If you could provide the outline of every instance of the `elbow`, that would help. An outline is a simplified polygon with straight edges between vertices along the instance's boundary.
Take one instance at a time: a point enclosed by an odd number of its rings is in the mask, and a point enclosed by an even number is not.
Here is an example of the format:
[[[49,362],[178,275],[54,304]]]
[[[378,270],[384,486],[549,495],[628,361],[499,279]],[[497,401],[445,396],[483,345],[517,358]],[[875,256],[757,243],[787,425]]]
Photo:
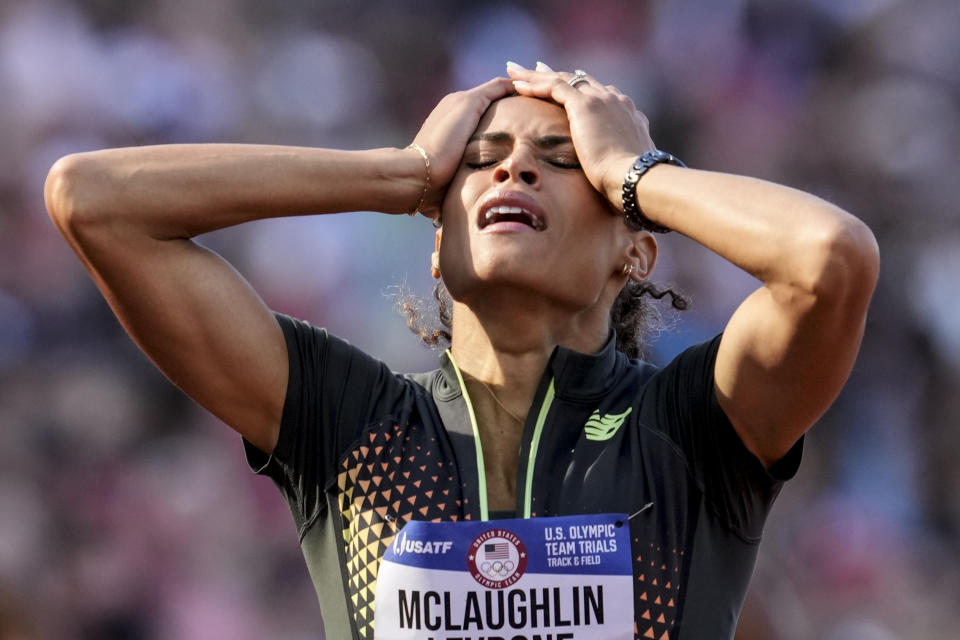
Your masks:
[[[55,224],[61,232],[67,235],[80,217],[79,196],[82,168],[83,161],[81,155],[74,154],[63,157],[56,161],[48,173],[44,187],[44,195],[45,203],[48,213]]]
[[[45,204],[49,215],[61,233],[68,237],[75,236],[78,230],[87,226],[100,217],[98,213],[104,211],[95,205],[97,180],[94,167],[89,154],[72,154],[57,160],[48,173],[44,187]]]
[[[866,309],[877,283],[879,275],[879,249],[873,233],[863,222],[851,215],[844,213],[818,235],[809,254],[811,258],[806,287],[819,300],[832,304],[840,304],[849,309]]]

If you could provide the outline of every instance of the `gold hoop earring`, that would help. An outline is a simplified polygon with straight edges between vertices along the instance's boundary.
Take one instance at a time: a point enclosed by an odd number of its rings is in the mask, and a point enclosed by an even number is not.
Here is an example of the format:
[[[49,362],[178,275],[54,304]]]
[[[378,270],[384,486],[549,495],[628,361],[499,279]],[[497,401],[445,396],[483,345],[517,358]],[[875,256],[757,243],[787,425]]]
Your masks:
[[[634,269],[633,265],[625,262],[621,270],[621,274],[624,276],[628,276],[631,275]]]

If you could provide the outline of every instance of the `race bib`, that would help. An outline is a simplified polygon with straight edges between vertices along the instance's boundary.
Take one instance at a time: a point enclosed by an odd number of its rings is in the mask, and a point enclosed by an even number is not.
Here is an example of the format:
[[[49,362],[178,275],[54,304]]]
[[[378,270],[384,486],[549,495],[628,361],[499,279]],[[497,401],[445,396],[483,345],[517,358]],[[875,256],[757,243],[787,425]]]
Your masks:
[[[633,593],[629,533],[625,514],[590,515],[466,522],[408,522],[395,537],[382,558],[376,585],[375,612],[375,639],[380,640],[622,640],[633,640]]]

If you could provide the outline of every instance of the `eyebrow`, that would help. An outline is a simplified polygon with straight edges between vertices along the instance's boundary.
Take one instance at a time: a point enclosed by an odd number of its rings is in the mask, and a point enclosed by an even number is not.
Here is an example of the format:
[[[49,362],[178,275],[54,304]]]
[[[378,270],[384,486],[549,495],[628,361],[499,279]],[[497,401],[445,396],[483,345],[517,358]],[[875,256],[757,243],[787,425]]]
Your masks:
[[[565,135],[546,135],[538,137],[534,140],[534,144],[539,147],[545,149],[550,149],[565,145],[572,144],[572,137]],[[494,143],[512,142],[515,138],[512,134],[505,132],[492,132],[490,133],[477,134],[468,139],[468,144],[477,141],[493,142]]]

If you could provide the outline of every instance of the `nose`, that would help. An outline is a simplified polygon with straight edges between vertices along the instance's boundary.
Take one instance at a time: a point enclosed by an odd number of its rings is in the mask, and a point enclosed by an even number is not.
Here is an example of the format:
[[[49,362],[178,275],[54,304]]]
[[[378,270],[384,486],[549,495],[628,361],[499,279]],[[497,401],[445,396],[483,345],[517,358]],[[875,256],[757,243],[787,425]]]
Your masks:
[[[507,158],[500,162],[493,174],[494,181],[498,183],[505,183],[511,181],[521,182],[533,187],[539,186],[541,177],[540,170],[534,153],[524,145],[520,143]]]

